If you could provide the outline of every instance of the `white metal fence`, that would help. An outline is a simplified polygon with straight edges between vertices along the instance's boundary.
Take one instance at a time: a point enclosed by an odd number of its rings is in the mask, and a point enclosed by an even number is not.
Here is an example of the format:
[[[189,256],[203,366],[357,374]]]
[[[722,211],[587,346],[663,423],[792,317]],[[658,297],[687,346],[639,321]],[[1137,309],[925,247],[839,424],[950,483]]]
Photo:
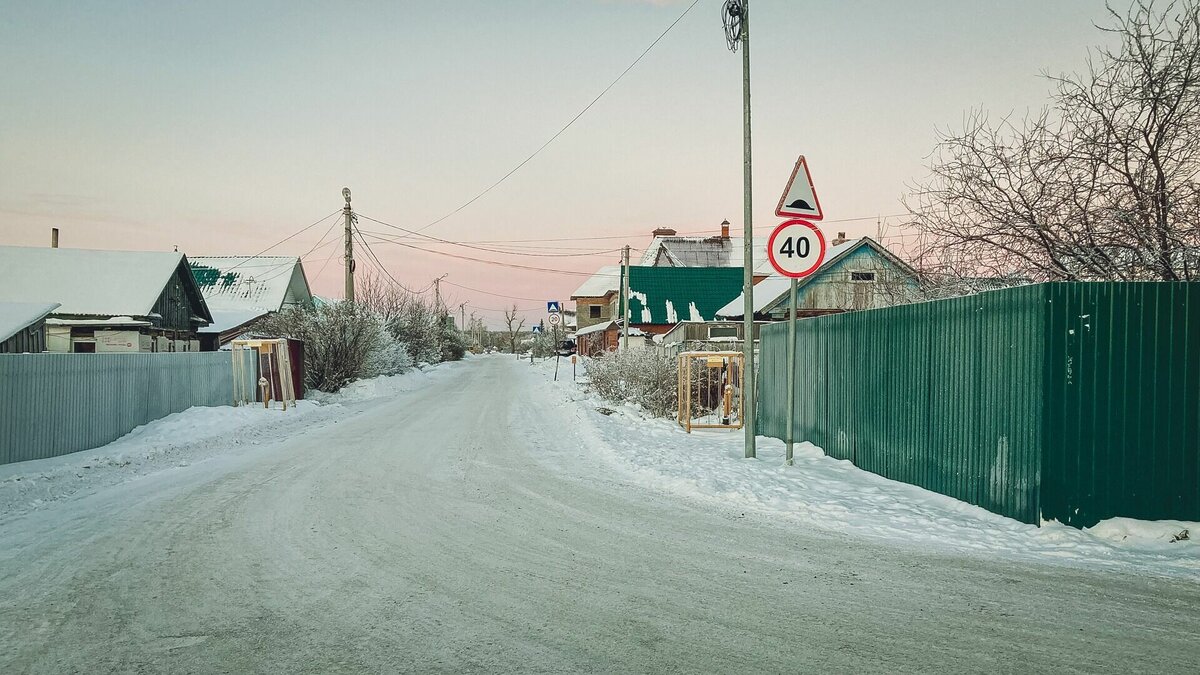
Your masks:
[[[203,353],[57,354],[0,354],[0,464],[51,457],[93,448],[113,441],[138,426],[194,406],[231,405],[234,390],[232,358],[246,359],[244,371],[257,380],[254,352],[211,352]]]

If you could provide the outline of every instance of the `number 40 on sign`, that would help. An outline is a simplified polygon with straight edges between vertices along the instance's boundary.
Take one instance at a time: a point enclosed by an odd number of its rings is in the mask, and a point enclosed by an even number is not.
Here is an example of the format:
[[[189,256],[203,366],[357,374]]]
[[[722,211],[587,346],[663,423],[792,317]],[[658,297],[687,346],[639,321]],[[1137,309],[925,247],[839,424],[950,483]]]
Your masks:
[[[782,275],[793,278],[800,278],[808,276],[815,272],[823,262],[826,251],[826,243],[822,233],[815,223],[801,219],[793,219],[781,223],[772,233],[768,241],[768,257],[773,267]]]

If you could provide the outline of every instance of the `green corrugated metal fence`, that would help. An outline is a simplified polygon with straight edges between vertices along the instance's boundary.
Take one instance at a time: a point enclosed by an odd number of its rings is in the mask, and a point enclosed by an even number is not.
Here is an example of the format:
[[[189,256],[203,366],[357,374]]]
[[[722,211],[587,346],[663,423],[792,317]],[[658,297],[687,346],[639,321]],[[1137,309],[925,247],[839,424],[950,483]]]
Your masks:
[[[0,464],[51,457],[96,447],[113,441],[138,426],[194,406],[231,405],[233,397],[232,358],[245,358],[247,377],[258,378],[254,352],[240,352],[96,354],[0,354]]]
[[[1035,285],[934,302],[807,319],[798,322],[797,440],[807,440],[869,471],[936,491],[1029,523],[1051,518],[1082,527],[1116,515],[1153,519],[1200,519],[1200,430],[1200,283],[1058,283]],[[762,330],[759,431],[766,435],[784,438],[786,323]]]

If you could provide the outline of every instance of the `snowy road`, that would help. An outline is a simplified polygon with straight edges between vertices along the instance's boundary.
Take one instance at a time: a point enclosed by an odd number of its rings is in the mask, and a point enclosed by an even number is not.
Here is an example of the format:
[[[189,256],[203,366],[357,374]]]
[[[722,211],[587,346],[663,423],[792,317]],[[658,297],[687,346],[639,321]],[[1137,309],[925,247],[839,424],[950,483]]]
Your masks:
[[[646,490],[567,452],[545,457],[546,442],[570,443],[569,418],[537,392],[526,363],[487,357],[464,365],[420,390],[359,406],[362,412],[270,445],[102,489],[0,524],[0,672],[803,672],[807,671],[1194,672],[1200,629],[1200,585],[1190,582],[920,552],[870,540],[811,531]]]

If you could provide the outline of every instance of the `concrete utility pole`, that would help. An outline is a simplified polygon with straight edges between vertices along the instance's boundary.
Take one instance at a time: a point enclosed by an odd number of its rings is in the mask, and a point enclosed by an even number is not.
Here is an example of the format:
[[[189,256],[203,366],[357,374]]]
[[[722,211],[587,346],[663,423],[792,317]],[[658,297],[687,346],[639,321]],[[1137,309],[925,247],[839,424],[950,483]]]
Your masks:
[[[628,350],[629,329],[630,315],[629,301],[630,289],[629,282],[630,260],[630,245],[625,245],[623,249],[623,255],[621,292],[622,296],[619,302],[623,308],[622,313],[622,351]]]
[[[752,173],[750,55],[749,0],[743,0],[741,21],[742,31],[744,133],[744,338],[743,343],[745,370],[743,377],[743,397],[745,445],[745,458],[756,458],[756,401],[754,351],[753,251]]]
[[[348,187],[343,187],[342,194],[346,203],[343,212],[344,216],[345,260],[345,300],[351,302],[355,301],[354,271],[355,265],[353,251],[353,213],[351,207],[351,193]]]
[[[466,303],[464,302],[459,304],[460,314],[460,321],[459,328],[460,332],[464,333],[466,332],[465,315],[465,309]]]

